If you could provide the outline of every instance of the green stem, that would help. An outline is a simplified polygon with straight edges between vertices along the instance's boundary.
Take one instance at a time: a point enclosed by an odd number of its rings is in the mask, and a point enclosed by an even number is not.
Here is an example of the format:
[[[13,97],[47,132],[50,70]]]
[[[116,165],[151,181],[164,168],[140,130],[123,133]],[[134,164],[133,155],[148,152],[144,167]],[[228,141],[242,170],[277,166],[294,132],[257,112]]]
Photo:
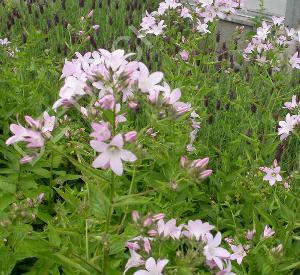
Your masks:
[[[129,206],[127,204],[123,218],[121,222],[118,230],[118,234],[119,234],[123,227],[128,214],[128,210]],[[133,186],[135,181],[136,171],[136,165],[134,165],[134,169],[131,181],[129,190],[128,195],[130,196],[132,193]]]
[[[103,252],[103,275],[108,275],[109,254],[110,246],[108,237],[109,229],[110,228],[113,211],[114,210],[113,207],[115,191],[115,175],[113,171],[111,171],[111,176],[110,195],[110,202],[109,209],[107,215],[107,219],[106,224],[104,241]]]

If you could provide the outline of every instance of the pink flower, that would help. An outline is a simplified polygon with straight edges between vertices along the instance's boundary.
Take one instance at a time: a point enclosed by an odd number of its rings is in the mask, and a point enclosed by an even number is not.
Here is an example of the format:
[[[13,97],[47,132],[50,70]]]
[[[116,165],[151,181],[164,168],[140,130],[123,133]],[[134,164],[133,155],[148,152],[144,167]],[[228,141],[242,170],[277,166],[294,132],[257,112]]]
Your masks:
[[[230,271],[232,271],[232,267],[231,262],[230,260],[225,261],[227,262],[227,267],[224,269],[223,269],[216,273],[216,275],[235,275],[237,274]]]
[[[243,259],[247,254],[244,249],[242,245],[241,244],[237,246],[233,245],[231,245],[231,250],[232,248],[233,253],[230,257],[231,260],[237,260],[237,263],[240,265],[242,263]]]
[[[86,95],[85,89],[86,87],[86,82],[87,78],[83,75],[78,78],[73,76],[69,76],[66,78],[64,86],[61,89],[59,94],[60,98],[54,104],[52,108],[54,109],[54,110],[58,108],[59,106],[64,105],[67,103],[71,103],[73,102],[75,97],[81,97],[85,95]]]
[[[123,149],[124,143],[122,135],[118,134],[113,138],[109,144],[103,142],[98,140],[93,140],[89,143],[93,149],[101,153],[94,161],[92,165],[95,168],[100,168],[105,169],[106,167],[110,167],[116,175],[121,176],[123,173],[123,166],[122,161],[133,162],[137,159],[134,154],[127,150]]]
[[[192,167],[200,169],[204,169],[208,164],[209,162],[209,158],[207,157],[203,159],[198,159],[193,161],[191,165]]]
[[[161,275],[163,274],[162,271],[169,261],[170,260],[163,259],[165,260],[158,260],[156,264],[156,262],[155,259],[151,257],[152,258],[147,259],[145,265],[146,270],[141,270],[134,273],[134,275]]]
[[[294,128],[297,123],[297,121],[296,116],[292,116],[288,113],[286,116],[286,117],[285,121],[281,121],[279,122],[278,135],[280,135],[280,139],[283,140],[287,138],[294,130]]]
[[[138,243],[136,242],[127,242],[126,246],[128,249],[136,251],[136,250],[140,249],[140,247]]]
[[[164,84],[163,97],[163,102],[168,105],[174,105],[179,100],[181,96],[181,92],[178,88],[172,91],[171,90],[170,86],[165,82]]]
[[[101,49],[99,50],[104,59],[105,64],[107,67],[112,69],[112,71],[116,72],[120,67],[125,65],[129,62],[126,59],[134,54],[130,53],[125,55],[125,54],[124,50],[115,50],[114,52],[110,52],[104,49]]]
[[[221,234],[219,231],[213,239],[213,236],[207,235],[207,243],[204,248],[203,252],[206,258],[206,260],[211,261],[212,259],[221,270],[223,269],[223,264],[222,260],[225,259],[229,259],[230,257],[230,253],[225,249],[218,246],[221,244]]]
[[[130,250],[131,257],[128,261],[125,267],[125,270],[123,274],[125,274],[130,268],[142,266],[145,262],[142,258],[142,256],[141,256],[134,250],[130,249],[129,252]]]
[[[140,62],[139,64],[140,74],[138,80],[138,87],[143,93],[147,93],[152,94],[150,93],[156,92],[162,90],[162,87],[157,83],[160,83],[163,78],[163,73],[159,72],[155,72],[151,74],[150,74],[148,69],[144,64]]]
[[[42,133],[43,133],[49,136],[49,134],[53,131],[55,123],[55,118],[56,120],[55,116],[51,116],[47,113],[49,112],[44,112],[43,115],[43,125],[41,129]]]
[[[292,110],[298,107],[298,105],[300,102],[298,104],[297,102],[297,98],[295,94],[292,98],[292,101],[291,102],[287,102],[283,105],[286,106],[283,108],[286,108],[290,110]]]
[[[285,20],[285,17],[280,17],[272,16],[272,18],[274,25],[280,26],[281,25],[282,25]]]
[[[97,30],[101,27],[98,25],[94,25],[91,27],[95,30]]]
[[[90,136],[95,138],[99,141],[105,141],[111,138],[111,133],[109,129],[109,125],[107,122],[103,122],[103,121],[99,123],[92,122],[92,127],[94,131],[94,132],[91,133]]]
[[[106,95],[96,102],[95,107],[97,103],[97,107],[99,105],[102,109],[107,110],[114,110],[115,106],[115,99],[113,95],[111,94],[107,94],[109,95]]]
[[[254,229],[252,230],[248,230],[246,234],[246,238],[249,240],[252,240],[254,237],[256,233],[256,230]]]
[[[183,61],[187,61],[189,58],[189,53],[188,52],[184,50],[185,51],[182,51],[179,53],[181,58]]]
[[[182,168],[185,168],[187,166],[188,162],[188,158],[186,156],[182,156],[180,159],[180,164]]]
[[[165,25],[164,24],[164,20],[161,20],[158,24],[154,24],[148,32],[147,30],[147,33],[151,34],[155,34],[153,35],[158,36],[162,34],[164,29],[167,26]]]
[[[200,238],[202,238],[213,229],[215,227],[206,222],[204,223],[200,220],[194,220],[196,221],[189,220],[187,225],[185,225],[185,226],[189,233],[190,237],[190,238],[195,237],[195,238],[198,242]]]
[[[298,57],[298,52],[296,52],[290,59],[290,61],[289,61],[292,67],[292,68],[299,69],[300,71],[300,57]]]
[[[270,237],[275,234],[275,231],[271,230],[273,229],[267,225],[266,225],[264,229],[263,235],[263,239],[264,237],[265,239]]]
[[[135,131],[131,131],[127,133],[124,135],[125,142],[129,143],[135,141],[136,141],[137,137],[137,132]]]
[[[183,18],[188,18],[192,19],[192,15],[190,14],[190,10],[188,8],[184,7],[181,9],[180,17],[181,16]]]
[[[179,239],[181,234],[181,230],[183,226],[184,225],[181,225],[177,227],[176,224],[176,219],[172,219],[165,223],[162,219],[158,221],[157,226],[157,230],[159,234],[159,235],[163,235],[165,237],[170,237],[173,239]]]
[[[36,157],[35,155],[31,156],[29,155],[24,156],[23,158],[21,158],[19,162],[22,164],[28,163],[34,160]]]
[[[263,179],[264,181],[268,181],[270,185],[271,186],[272,186],[277,182],[283,181],[282,180],[282,178],[280,174],[279,174],[281,169],[280,166],[275,167],[273,168],[263,167],[260,168],[263,172],[267,173],[266,174]]]
[[[190,111],[191,111],[191,105],[190,103],[178,102],[178,101],[173,104],[173,108],[174,108],[177,114],[178,115],[182,115]]]
[[[15,134],[6,141],[6,145],[10,145],[17,142],[22,141],[28,142],[27,147],[30,148],[39,148],[44,146],[44,139],[41,134],[40,132],[29,129],[27,129],[22,126],[14,124],[10,125],[10,127],[11,132]]]
[[[201,172],[199,176],[201,180],[202,179],[203,180],[207,178],[212,175],[213,171],[211,170],[206,170],[202,172]]]
[[[92,10],[87,14],[87,18],[91,18],[93,16],[94,12],[94,10]]]
[[[140,218],[139,213],[137,210],[133,210],[135,211],[132,211],[132,219],[136,224],[139,219]]]
[[[160,213],[153,215],[152,220],[154,221],[158,221],[164,219],[165,215],[164,213]]]
[[[197,26],[197,28],[196,26],[198,32],[203,33],[201,34],[211,33],[208,29],[208,25],[205,23],[202,24],[200,20],[198,18]]]
[[[278,254],[282,254],[281,253],[283,250],[283,246],[284,245],[280,244],[279,245],[271,249],[271,252]]]

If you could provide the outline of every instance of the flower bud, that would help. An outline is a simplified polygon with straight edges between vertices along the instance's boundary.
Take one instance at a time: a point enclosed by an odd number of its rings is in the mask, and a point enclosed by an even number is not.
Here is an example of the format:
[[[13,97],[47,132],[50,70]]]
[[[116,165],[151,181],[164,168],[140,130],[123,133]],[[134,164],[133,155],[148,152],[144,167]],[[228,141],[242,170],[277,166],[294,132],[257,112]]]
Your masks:
[[[188,52],[184,50],[185,51],[182,51],[179,53],[181,58],[183,61],[187,61],[189,58],[189,53]]]
[[[193,160],[192,167],[200,169],[204,169],[207,165],[209,162],[209,158],[207,157],[203,159],[199,159],[194,161]]]
[[[254,237],[256,233],[256,232],[255,228],[254,230],[248,230],[246,233],[246,237],[248,240],[252,240]]]
[[[204,171],[201,173],[200,172],[200,177],[201,179],[205,179],[209,177],[209,175],[210,177],[213,171],[211,170],[206,170]]]
[[[136,251],[136,250],[140,249],[140,246],[136,243],[131,242],[127,242],[127,244],[126,245],[128,249]]]
[[[138,103],[134,102],[135,101],[132,101],[128,102],[129,109],[130,108],[134,110],[138,109]]]
[[[92,10],[88,13],[87,18],[91,18],[93,16],[94,12],[94,10]]]
[[[154,237],[159,233],[155,230],[153,229],[148,231],[148,235],[151,237]]]
[[[127,133],[124,135],[125,142],[129,143],[135,141],[137,138],[137,132],[135,131],[131,131]]]
[[[180,159],[180,163],[181,167],[185,168],[187,166],[188,162],[188,160],[186,156],[182,156]]]
[[[133,210],[135,211],[132,211],[132,219],[136,224],[139,219],[140,218],[139,213],[137,210]]]
[[[165,215],[166,214],[160,213],[159,214],[155,214],[152,219],[154,220],[152,221],[156,221],[164,219]]]
[[[21,158],[19,162],[21,163],[19,164],[23,164],[31,162],[33,159],[34,161],[35,156],[26,155],[26,157],[25,155],[22,159]]]
[[[152,218],[151,217],[147,217],[149,218],[146,218],[143,224],[144,227],[146,227],[150,226],[153,222]]]

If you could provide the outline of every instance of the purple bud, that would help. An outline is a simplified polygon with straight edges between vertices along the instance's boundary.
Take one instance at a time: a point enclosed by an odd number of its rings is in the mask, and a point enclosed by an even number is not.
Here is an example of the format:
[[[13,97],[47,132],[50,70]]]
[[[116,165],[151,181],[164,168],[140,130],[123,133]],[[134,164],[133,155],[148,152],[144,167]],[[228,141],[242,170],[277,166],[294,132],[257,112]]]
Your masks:
[[[211,170],[206,170],[200,173],[200,177],[201,179],[205,179],[209,177],[209,175],[210,177],[213,171]]]
[[[137,132],[135,131],[131,131],[127,133],[124,135],[125,142],[129,143],[135,141],[137,138]]]

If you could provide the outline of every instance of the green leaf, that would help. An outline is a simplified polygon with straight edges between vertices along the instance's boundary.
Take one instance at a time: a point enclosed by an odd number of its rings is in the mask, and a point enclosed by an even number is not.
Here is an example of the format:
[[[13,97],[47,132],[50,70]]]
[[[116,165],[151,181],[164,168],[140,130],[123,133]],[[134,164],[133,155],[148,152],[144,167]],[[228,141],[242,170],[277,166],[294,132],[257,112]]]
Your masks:
[[[54,256],[58,258],[56,259],[60,259],[58,260],[65,265],[64,267],[80,271],[84,273],[85,274],[90,274],[90,272],[84,268],[79,264],[71,259],[59,253],[55,253]]]
[[[91,210],[94,215],[98,217],[106,217],[109,209],[110,203],[109,199],[107,197],[98,186],[91,184],[88,185],[89,191],[89,201]]]

